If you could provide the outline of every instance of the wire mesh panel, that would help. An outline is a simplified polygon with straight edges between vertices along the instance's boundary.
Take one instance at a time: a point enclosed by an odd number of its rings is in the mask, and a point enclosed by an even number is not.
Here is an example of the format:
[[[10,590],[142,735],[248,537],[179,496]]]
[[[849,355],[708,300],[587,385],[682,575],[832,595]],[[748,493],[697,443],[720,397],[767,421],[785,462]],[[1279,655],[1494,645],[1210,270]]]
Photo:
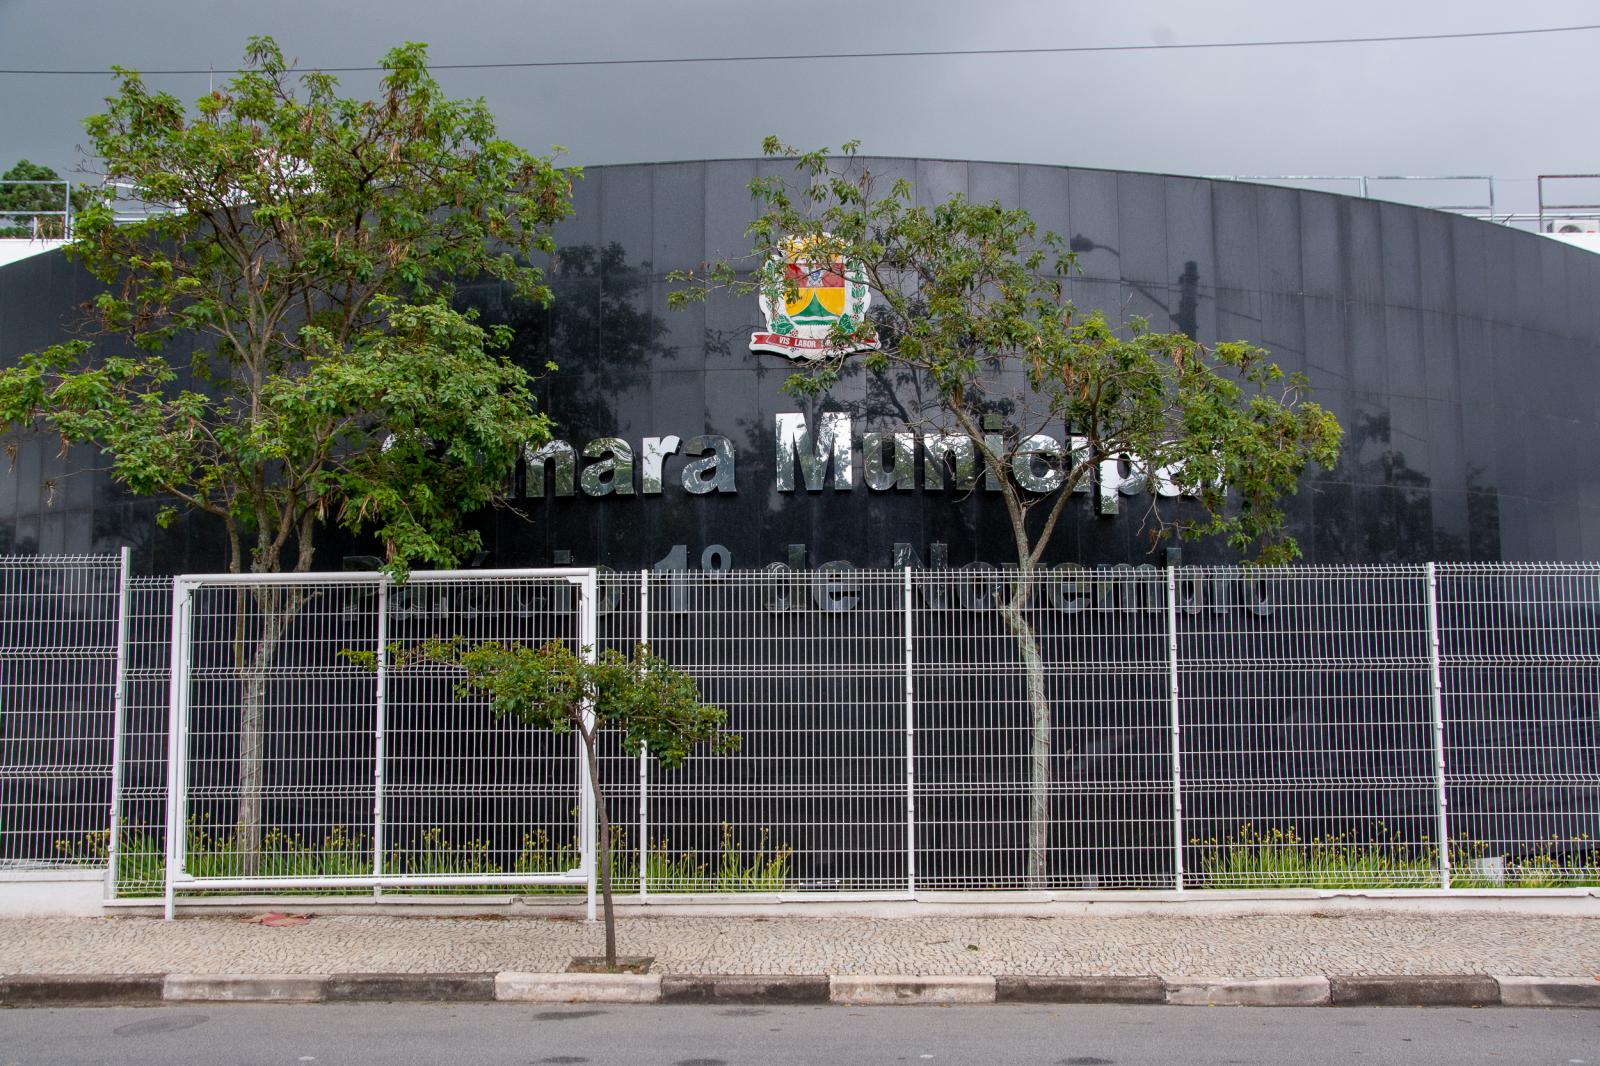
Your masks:
[[[167,751],[173,579],[169,577],[138,577],[130,579],[126,631],[123,717],[116,872],[111,887],[115,896],[159,896],[164,885]]]
[[[528,727],[515,719],[496,718],[482,694],[461,691],[462,669],[417,658],[415,653],[426,641],[459,641],[466,648],[488,644],[538,646],[556,640],[577,651],[580,641],[580,589],[559,578],[524,577],[493,580],[416,581],[388,591],[386,638],[392,660],[387,675],[383,730],[383,873],[402,875],[555,874],[577,868],[581,862],[578,814],[580,787],[574,737]]]
[[[838,891],[907,888],[907,781],[903,572],[779,570],[650,574],[646,630],[652,651],[695,677],[704,699],[728,711],[727,728],[740,737],[738,753],[726,756],[694,755],[677,771],[649,768],[649,891]]]
[[[1163,577],[1155,568],[1122,566],[1092,572],[1065,566],[1033,576],[1018,598],[1017,574],[975,565],[962,570],[914,573],[917,884],[926,888],[967,889],[1160,887],[1171,885],[1170,742]]]
[[[465,686],[454,653],[482,644],[592,646],[592,571],[419,572],[399,586],[382,574],[220,576],[176,579],[168,765],[167,890],[169,905],[177,885],[212,889],[418,887],[446,884],[567,884],[588,879],[587,840],[576,828],[586,807],[573,737],[557,738],[513,720],[495,720],[485,699]]]
[[[0,875],[4,870],[77,866],[102,867],[106,864],[113,753],[118,607],[123,569],[120,556],[0,557]]]
[[[195,878],[285,880],[370,874],[373,869],[376,737],[376,694],[373,671],[346,654],[376,651],[378,584],[305,580],[291,583],[211,582],[188,590],[186,669],[177,684],[187,686],[180,808],[186,874]]]
[[[1175,574],[1180,705],[1183,825],[1187,884],[1196,887],[1376,887],[1438,884],[1439,876],[1426,580],[1422,567],[1253,569],[1181,568]]]
[[[640,870],[648,871],[643,884],[648,892],[652,869],[658,890],[667,891],[670,863],[656,840],[657,847],[641,849],[640,842],[651,840],[648,803],[641,804],[641,794],[653,770],[647,753],[628,756],[615,733],[603,733],[598,750],[599,775],[607,808],[614,892],[633,893],[641,891]],[[631,654],[643,637],[641,606],[643,589],[639,572],[616,573],[602,567],[597,576],[596,610],[597,651]]]
[[[1460,887],[1600,885],[1600,626],[1600,565],[1443,565],[1438,567],[1442,686],[1453,884]]]

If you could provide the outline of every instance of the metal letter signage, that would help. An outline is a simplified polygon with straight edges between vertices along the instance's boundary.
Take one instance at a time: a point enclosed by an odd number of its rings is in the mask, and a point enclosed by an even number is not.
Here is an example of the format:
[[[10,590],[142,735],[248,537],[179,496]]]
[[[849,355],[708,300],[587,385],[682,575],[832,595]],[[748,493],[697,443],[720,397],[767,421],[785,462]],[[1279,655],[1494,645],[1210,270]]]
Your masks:
[[[682,487],[691,494],[702,495],[712,492],[736,494],[735,455],[731,441],[722,435],[705,434],[690,438],[684,446],[684,455],[701,456],[685,464],[680,476]]]
[[[775,418],[776,486],[779,492],[794,492],[796,488],[795,470],[798,465],[807,492],[819,492],[825,487],[830,461],[833,470],[832,485],[835,491],[851,491],[853,484],[851,416],[838,412],[822,413],[815,436],[811,433],[804,413],[778,413]]]
[[[555,495],[572,497],[574,489],[575,452],[567,441],[553,440],[536,449],[524,446],[524,458],[526,469],[526,481],[525,496],[537,499],[545,496],[545,471],[547,464],[554,464]]]
[[[777,412],[774,417],[774,486],[779,493],[852,492],[855,482],[858,443],[864,482],[873,493],[915,491],[921,446],[921,489],[941,493],[951,486],[962,495],[976,491],[980,474],[979,441],[963,433],[870,430],[856,439],[852,414],[826,410],[810,418],[803,412]],[[523,449],[524,497],[543,500],[552,481],[555,497],[572,497],[578,488],[587,497],[659,496],[676,484],[690,495],[737,494],[736,449],[728,437],[707,432],[684,440],[676,435],[645,436],[637,450],[627,439],[607,436],[588,441],[580,450],[562,439]],[[1082,436],[1029,435],[1009,446],[1001,434],[988,425],[982,443],[987,452],[1002,456],[1011,478],[1027,492],[1043,495],[1062,489],[1070,468],[1086,463],[1088,444]],[[1095,476],[1080,478],[1071,489],[1076,494],[1097,494],[1096,509],[1101,515],[1117,515],[1121,497],[1152,493],[1165,497],[1198,495],[1199,488],[1185,484],[1178,463],[1151,469],[1152,464],[1126,451],[1096,463]],[[983,464],[985,488],[998,490],[998,475]],[[669,474],[666,463],[679,456],[682,467]],[[579,455],[590,463],[576,471]]]
[[[584,468],[579,479],[583,492],[590,496],[604,496],[614,492],[619,495],[632,495],[634,491],[633,470],[633,451],[631,445],[621,438],[604,437],[588,442],[583,451],[584,458],[601,460]]]
[[[864,319],[871,294],[861,265],[830,254],[807,256],[803,242],[791,238],[763,269],[759,303],[768,325],[767,331],[751,334],[750,350],[771,352],[806,361],[880,347],[875,333]]]

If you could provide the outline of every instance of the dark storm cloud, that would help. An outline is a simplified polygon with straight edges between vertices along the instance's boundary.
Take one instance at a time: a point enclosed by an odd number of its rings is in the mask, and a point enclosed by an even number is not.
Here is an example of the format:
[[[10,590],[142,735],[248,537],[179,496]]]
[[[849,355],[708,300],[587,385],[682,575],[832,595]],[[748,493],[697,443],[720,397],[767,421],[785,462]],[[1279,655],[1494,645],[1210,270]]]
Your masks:
[[[304,65],[361,66],[401,40],[426,40],[436,63],[746,54],[752,63],[445,72],[440,77],[452,94],[486,96],[508,136],[532,148],[565,145],[573,162],[594,163],[751,155],[768,131],[807,147],[858,138],[875,154],[971,157],[1208,174],[1493,173],[1501,178],[1501,204],[1527,200],[1536,173],[1597,169],[1590,141],[1600,90],[1590,71],[1600,34],[1222,51],[762,62],[777,53],[1212,41],[1470,31],[1600,22],[1589,0],[1514,5],[1486,0],[1310,6],[1242,1],[1202,4],[1157,0],[1130,3],[814,2],[802,4],[614,2],[593,4],[392,0],[364,3],[167,0],[142,7],[71,0],[8,0],[0,5],[0,67],[232,67],[250,34],[270,33]],[[97,77],[0,76],[0,166],[22,156],[66,169],[74,164],[83,116],[97,109],[111,82]],[[161,86],[191,100],[207,89],[205,75],[155,78]],[[351,92],[371,91],[372,75],[342,76]]]

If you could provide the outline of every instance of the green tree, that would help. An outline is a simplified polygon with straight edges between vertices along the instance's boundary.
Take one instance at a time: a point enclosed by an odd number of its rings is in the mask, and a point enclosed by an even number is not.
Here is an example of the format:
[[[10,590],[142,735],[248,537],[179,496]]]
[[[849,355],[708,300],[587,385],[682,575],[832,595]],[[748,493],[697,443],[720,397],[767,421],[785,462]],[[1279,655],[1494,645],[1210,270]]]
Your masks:
[[[539,647],[490,643],[463,649],[460,643],[433,642],[422,647],[423,658],[460,665],[466,671],[462,689],[486,694],[496,715],[510,716],[536,728],[577,735],[588,767],[597,822],[598,872],[604,907],[606,968],[617,969],[609,817],[597,759],[602,735],[618,736],[624,751],[635,757],[644,746],[666,769],[676,768],[702,743],[719,753],[734,750],[739,738],[722,731],[725,711],[702,702],[694,679],[640,646],[630,656],[609,649],[591,663],[561,642],[551,641]]]
[[[823,150],[803,154],[768,137],[765,154],[796,158],[796,177],[758,177],[749,187],[760,211],[748,229],[758,270],[743,272],[727,261],[676,276],[678,304],[722,287],[750,293],[782,283],[788,300],[797,296],[795,279],[764,265],[794,254],[811,264],[842,263],[849,284],[870,286],[874,307],[867,318],[843,316],[831,329],[829,350],[786,380],[786,390],[805,397],[822,397],[847,369],[860,362],[870,374],[907,376],[927,405],[907,417],[971,439],[988,484],[998,491],[1012,537],[1018,575],[996,598],[1025,670],[1030,740],[1027,878],[1041,884],[1049,876],[1051,715],[1038,636],[1030,609],[1040,596],[1042,559],[1074,491],[1090,483],[1103,463],[1131,463],[1149,488],[1147,523],[1154,542],[1170,536],[1215,536],[1264,563],[1283,563],[1299,553],[1285,531],[1281,502],[1312,462],[1328,467],[1337,460],[1341,429],[1331,414],[1305,398],[1306,380],[1282,372],[1259,347],[1241,341],[1204,346],[1188,335],[1156,332],[1140,319],[1117,330],[1099,312],[1079,313],[1065,296],[1074,258],[1057,235],[1041,232],[1026,211],[954,196],[939,204],[919,205],[905,180],[883,191],[856,159],[854,142],[836,159]],[[1061,452],[1037,451],[1035,435],[1065,427],[1070,436]],[[1166,497],[1181,488],[1198,503],[1184,508]],[[1007,428],[995,433],[985,422],[1002,415]]]
[[[502,354],[510,330],[485,329],[450,305],[455,281],[480,276],[499,278],[524,300],[545,301],[549,293],[527,255],[552,249],[549,227],[570,212],[571,173],[500,138],[482,100],[450,100],[427,71],[424,45],[406,44],[387,53],[379,96],[368,101],[341,97],[331,75],[293,72],[271,38],[253,38],[243,72],[189,109],[123,68],[105,110],[85,122],[106,179],[135,189],[151,210],[140,222],[118,223],[109,190],[93,192],[66,251],[108,286],[92,304],[99,343],[75,339],[29,354],[0,374],[0,423],[46,431],[105,452],[113,479],[137,494],[164,497],[163,524],[185,509],[214,516],[223,530],[231,573],[304,572],[312,566],[317,526],[332,523],[380,537],[397,576],[415,563],[450,565],[480,548],[478,533],[462,529],[462,516],[496,500],[523,444],[548,439],[548,420],[535,411],[528,376]],[[262,719],[269,665],[282,634],[306,601],[294,590],[258,587],[251,595],[261,621],[248,648],[242,593],[234,653],[242,678],[239,845],[251,870],[261,831]]]

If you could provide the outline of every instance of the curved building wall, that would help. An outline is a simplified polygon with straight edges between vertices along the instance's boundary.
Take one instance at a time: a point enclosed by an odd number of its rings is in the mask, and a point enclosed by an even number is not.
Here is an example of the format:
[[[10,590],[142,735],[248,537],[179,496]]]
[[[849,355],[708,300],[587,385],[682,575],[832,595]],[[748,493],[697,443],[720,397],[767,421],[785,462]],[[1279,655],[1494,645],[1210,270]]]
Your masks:
[[[1531,234],[1434,211],[1328,194],[1206,179],[1073,168],[925,160],[863,160],[886,184],[904,176],[927,204],[957,193],[1027,208],[1042,226],[1068,237],[1080,260],[1070,295],[1080,305],[1190,333],[1202,341],[1244,339],[1264,346],[1285,369],[1303,371],[1348,432],[1339,468],[1313,475],[1289,504],[1292,530],[1310,563],[1600,558],[1600,291],[1600,256]],[[483,520],[493,564],[601,563],[615,567],[753,567],[778,562],[890,565],[908,554],[928,565],[1012,558],[997,496],[927,485],[922,463],[913,489],[872,490],[864,480],[860,435],[902,429],[915,384],[851,375],[821,404],[804,404],[780,391],[790,367],[783,357],[749,351],[749,334],[764,327],[755,299],[724,296],[682,312],[667,310],[668,272],[748,251],[749,181],[759,174],[792,174],[783,162],[738,160],[590,168],[576,190],[576,215],[556,232],[561,251],[550,273],[557,300],[548,311],[513,305],[499,286],[467,286],[462,300],[517,328],[516,355],[531,367],[560,363],[540,391],[578,457],[571,496],[553,464],[544,465],[543,496]],[[141,570],[203,570],[222,564],[216,535],[198,518],[157,531],[153,503],[127,500],[99,475],[62,476],[91,456],[56,457],[52,442],[27,441],[0,482],[0,551],[80,551],[133,542]],[[0,358],[59,339],[94,284],[55,252],[0,269]],[[814,431],[827,411],[850,416],[853,485],[780,491],[774,426],[779,414],[802,414]],[[1103,516],[1090,495],[1074,501],[1049,555],[1084,564],[1152,561],[1138,498],[1120,497],[1120,514]],[[586,443],[620,437],[633,450],[632,494],[585,492]],[[684,488],[684,465],[719,448],[732,455],[733,477],[717,485],[703,462],[697,492]],[[662,461],[660,492],[645,483],[645,439],[670,437],[681,446]],[[1230,560],[1224,546],[1201,541],[1183,546],[1185,562]],[[329,535],[323,564],[370,550]],[[528,497],[536,479],[519,470],[518,491]],[[590,489],[616,480],[596,471]]]

